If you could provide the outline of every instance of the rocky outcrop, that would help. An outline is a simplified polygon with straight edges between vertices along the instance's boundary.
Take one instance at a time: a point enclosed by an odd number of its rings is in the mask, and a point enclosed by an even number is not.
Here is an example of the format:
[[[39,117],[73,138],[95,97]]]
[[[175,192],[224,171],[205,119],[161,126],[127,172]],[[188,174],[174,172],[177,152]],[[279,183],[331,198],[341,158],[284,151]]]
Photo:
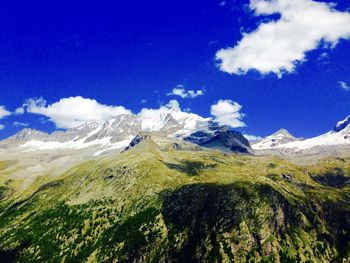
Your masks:
[[[249,153],[251,150],[249,142],[240,132],[234,131],[225,126],[223,127],[211,127],[211,129],[207,130],[198,131],[185,138],[185,140],[196,144],[205,147],[218,149],[222,149],[233,152],[245,153]]]
[[[126,147],[124,151],[126,151],[134,147],[140,143],[142,142],[151,140],[151,135],[149,134],[141,133],[137,135],[136,135],[132,140],[128,146]]]

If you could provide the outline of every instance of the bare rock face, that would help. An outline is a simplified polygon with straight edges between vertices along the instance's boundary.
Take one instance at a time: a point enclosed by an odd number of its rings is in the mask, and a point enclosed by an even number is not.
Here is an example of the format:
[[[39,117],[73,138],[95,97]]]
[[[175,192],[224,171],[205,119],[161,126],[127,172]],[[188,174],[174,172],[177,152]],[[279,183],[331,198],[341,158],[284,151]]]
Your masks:
[[[82,125],[75,128],[69,129],[65,131],[57,131],[51,134],[48,139],[50,141],[55,141],[64,142],[73,140],[77,141],[85,138],[94,131],[100,128],[99,124],[95,122],[91,122]]]
[[[16,134],[6,139],[7,142],[11,142],[15,143],[24,142],[31,140],[46,140],[49,136],[49,134],[33,129],[27,128],[25,128]]]
[[[151,140],[151,135],[149,134],[139,134],[135,136],[130,143],[125,149],[125,151],[126,151],[134,147],[140,143],[144,141]]]
[[[110,138],[111,143],[124,140],[133,135],[136,135],[141,129],[141,122],[137,117],[133,115],[124,114],[122,115],[116,116],[109,120],[104,123],[99,131],[94,134],[86,139],[86,142],[88,142],[96,140],[100,140],[104,138]]]
[[[221,127],[217,126],[213,126],[208,130],[198,131],[185,138],[185,140],[202,146],[210,148],[223,149],[234,152],[245,153],[249,153],[251,150],[249,142],[240,132],[234,131],[225,126]]]

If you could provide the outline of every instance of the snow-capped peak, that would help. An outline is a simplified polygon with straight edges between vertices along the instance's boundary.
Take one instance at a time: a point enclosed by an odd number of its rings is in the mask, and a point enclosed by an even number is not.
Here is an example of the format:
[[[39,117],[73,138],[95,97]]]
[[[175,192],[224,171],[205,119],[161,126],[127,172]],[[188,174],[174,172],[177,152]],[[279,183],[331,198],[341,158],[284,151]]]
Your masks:
[[[281,129],[279,130],[272,135],[272,136],[277,137],[285,137],[295,139],[297,138],[295,137],[291,134],[290,133],[288,130],[284,129]]]
[[[271,135],[266,137],[259,141],[253,144],[252,143],[252,148],[255,149],[271,149],[275,148],[280,145],[291,142],[299,140],[292,135],[285,129],[281,129]]]
[[[144,109],[138,114],[126,114],[113,117],[102,124],[94,122],[89,122],[74,128],[69,129],[65,131],[56,131],[49,135],[35,130],[25,129],[11,137],[10,145],[18,146],[22,149],[38,150],[42,149],[46,150],[51,149],[80,149],[86,147],[96,147],[104,149],[109,148],[114,149],[125,145],[140,132],[159,132],[171,137],[179,137],[183,138],[198,130],[203,130],[207,129],[212,120],[192,113],[182,111],[176,101],[172,101],[167,105],[163,106],[158,109]]]
[[[182,135],[186,135],[199,129],[203,129],[207,126],[211,119],[202,117],[193,113],[182,111],[176,101],[172,101],[167,105],[163,106],[158,109],[144,109],[137,115],[140,120],[142,124],[142,130],[147,131],[166,132],[171,134]]]
[[[252,145],[252,149],[260,150],[271,149],[286,150],[294,152],[304,151],[315,148],[320,147],[335,147],[339,146],[350,145],[350,115],[347,118],[337,123],[334,129],[322,135],[307,139],[303,140],[297,139],[291,135],[286,131],[280,131],[272,135],[265,138],[259,142]]]

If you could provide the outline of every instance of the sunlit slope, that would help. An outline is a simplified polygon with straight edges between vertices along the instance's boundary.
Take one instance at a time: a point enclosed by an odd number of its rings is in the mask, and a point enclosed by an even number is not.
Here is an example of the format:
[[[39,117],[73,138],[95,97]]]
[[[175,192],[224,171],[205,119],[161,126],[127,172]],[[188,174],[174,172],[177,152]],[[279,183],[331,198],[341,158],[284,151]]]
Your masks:
[[[152,139],[148,139],[119,155],[89,161],[75,167],[58,176],[42,176],[23,192],[19,183],[6,181],[6,174],[1,174],[1,198],[0,231],[1,257],[10,261],[27,262],[246,262],[318,262],[341,261],[350,257],[350,187],[349,177],[350,161],[341,159],[326,159],[316,165],[300,167],[276,158],[261,158],[210,151],[180,150],[176,147],[160,147]],[[0,173],[8,170],[10,163],[0,162]]]

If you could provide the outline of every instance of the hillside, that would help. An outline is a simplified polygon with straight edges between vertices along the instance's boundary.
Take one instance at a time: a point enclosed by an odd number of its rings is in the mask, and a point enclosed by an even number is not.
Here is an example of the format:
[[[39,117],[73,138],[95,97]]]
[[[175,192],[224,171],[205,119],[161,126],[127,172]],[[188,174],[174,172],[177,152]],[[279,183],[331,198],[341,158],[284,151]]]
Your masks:
[[[172,141],[150,136],[134,145],[122,153],[96,158],[76,164],[59,174],[53,174],[45,170],[34,178],[31,184],[25,183],[24,177],[12,176],[17,171],[26,169],[24,161],[0,161],[0,238],[2,262],[246,262],[347,262],[350,258],[350,159],[324,159],[313,165],[301,166],[273,157],[259,157],[193,148],[184,142],[176,146]]]

